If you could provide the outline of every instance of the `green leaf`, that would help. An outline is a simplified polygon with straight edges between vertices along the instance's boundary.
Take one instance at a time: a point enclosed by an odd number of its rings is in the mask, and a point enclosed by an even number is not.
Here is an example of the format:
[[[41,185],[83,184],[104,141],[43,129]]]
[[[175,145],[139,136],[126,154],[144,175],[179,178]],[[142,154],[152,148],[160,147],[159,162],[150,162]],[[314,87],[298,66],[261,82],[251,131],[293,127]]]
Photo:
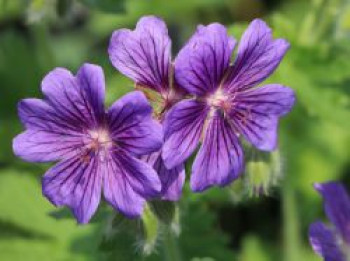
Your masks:
[[[89,237],[94,231],[97,226],[92,225],[78,226],[75,220],[68,220],[68,219],[57,221],[47,214],[55,209],[41,194],[41,187],[38,181],[34,179],[31,173],[14,169],[0,170],[0,227],[1,231],[0,238],[0,260],[14,260],[18,261],[45,260],[49,259],[54,261],[65,260],[86,260],[85,254],[93,254],[98,238],[93,239],[80,245],[80,248],[84,250],[83,253],[72,251],[71,247],[75,241],[82,237]]]

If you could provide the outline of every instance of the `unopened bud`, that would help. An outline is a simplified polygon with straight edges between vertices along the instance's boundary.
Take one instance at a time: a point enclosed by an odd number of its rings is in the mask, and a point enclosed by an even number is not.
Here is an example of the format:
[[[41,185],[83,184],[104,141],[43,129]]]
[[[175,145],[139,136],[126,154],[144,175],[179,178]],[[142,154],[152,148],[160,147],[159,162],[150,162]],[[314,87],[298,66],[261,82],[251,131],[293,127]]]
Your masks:
[[[244,182],[244,185],[250,196],[268,195],[272,187],[277,185],[281,177],[281,160],[279,151],[275,151],[270,153],[254,150],[250,157],[246,163],[246,171],[243,178]]]

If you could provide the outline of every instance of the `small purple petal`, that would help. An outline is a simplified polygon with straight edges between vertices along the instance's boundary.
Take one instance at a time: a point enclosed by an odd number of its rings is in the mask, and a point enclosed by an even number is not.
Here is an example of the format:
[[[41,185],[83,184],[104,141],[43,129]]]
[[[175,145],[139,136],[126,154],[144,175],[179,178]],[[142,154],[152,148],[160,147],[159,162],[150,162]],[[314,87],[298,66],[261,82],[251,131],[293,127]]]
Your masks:
[[[274,71],[281,61],[289,47],[289,43],[283,39],[279,39],[273,40],[271,30],[263,20],[255,19],[249,26],[242,36],[238,49],[237,58],[225,82],[225,87],[233,91],[239,89],[245,89],[255,85],[261,82],[274,72]]]
[[[209,121],[205,135],[204,141],[197,155],[192,167],[191,186],[192,190],[198,192],[202,191],[214,185],[225,186],[235,179],[237,179],[242,172],[244,166],[243,159],[243,151],[236,135],[230,125],[219,112],[215,112],[208,121]]]
[[[319,255],[324,258],[325,261],[344,261],[346,260],[342,252],[341,252],[339,244],[337,244],[337,239],[333,232],[328,228],[321,222],[316,222],[311,224],[309,230],[309,237],[310,243],[314,251]]]
[[[104,120],[101,117],[103,113],[103,105],[105,89],[104,82],[104,77],[102,69],[98,66],[89,64],[84,64],[79,71],[77,77],[73,76],[68,70],[61,68],[57,68],[46,75],[42,82],[42,90],[47,100],[48,104],[52,106],[55,112],[68,122],[81,130],[88,128],[96,127]]]
[[[128,217],[136,217],[140,216],[143,210],[145,199],[149,199],[158,196],[161,189],[161,184],[157,174],[153,169],[153,168],[144,162],[131,156],[127,153],[121,150],[118,150],[113,153],[108,161],[108,165],[104,180],[104,195],[106,200],[114,207]]]
[[[350,198],[345,188],[341,183],[333,182],[321,184],[315,184],[315,188],[320,192],[323,197],[324,201],[325,209],[327,215],[331,222],[335,225],[338,232],[349,245],[350,243]]]
[[[278,118],[284,115],[290,111],[295,101],[294,92],[289,88],[275,84],[271,84],[259,88],[251,89],[242,92],[238,92],[235,97],[233,107],[230,113],[230,116],[237,130],[252,144],[259,149],[270,151],[275,149],[277,145],[277,136]]]
[[[143,155],[151,153],[160,149],[163,142],[163,137],[162,126],[156,121],[152,119],[152,108],[143,93],[139,91],[135,91],[124,96],[113,104],[108,111],[108,120],[112,138],[118,146],[136,155]]]
[[[189,41],[179,53],[175,61],[175,77],[178,83],[190,93],[201,96],[214,91],[218,88],[226,71],[229,66],[230,60],[235,44],[235,40],[227,35],[227,30],[223,25],[216,23],[205,26],[198,26],[197,30]]]
[[[100,163],[97,158],[93,157],[89,158],[88,161],[83,161],[80,156],[76,156],[59,163],[47,171],[42,180],[43,193],[54,205],[59,206],[65,205],[71,208],[76,218],[79,223],[88,223],[90,219],[95,212],[100,201],[102,184],[102,173]]]
[[[162,155],[165,164],[168,169],[171,169],[181,164],[191,155],[198,145],[202,132],[202,131],[209,109],[205,104],[194,100],[185,100],[176,104],[167,114],[164,122],[165,140],[162,151]]]
[[[185,172],[184,163],[169,170],[166,167],[159,151],[149,155],[142,157],[142,159],[153,167],[157,172],[160,179],[162,186],[161,193],[161,199],[171,201],[177,201],[181,198],[182,190],[185,180]]]
[[[153,16],[147,16],[140,19],[134,31],[123,29],[115,31],[111,38],[108,51],[110,59],[114,67],[140,85],[156,90],[160,93],[163,88],[168,88],[171,53],[171,43],[166,25],[161,19]]]

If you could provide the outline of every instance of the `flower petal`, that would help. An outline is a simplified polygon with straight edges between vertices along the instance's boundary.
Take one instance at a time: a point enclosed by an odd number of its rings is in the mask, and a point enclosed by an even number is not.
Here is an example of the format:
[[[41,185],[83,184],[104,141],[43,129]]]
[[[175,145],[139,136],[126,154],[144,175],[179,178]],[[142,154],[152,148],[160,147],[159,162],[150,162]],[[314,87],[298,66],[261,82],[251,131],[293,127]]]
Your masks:
[[[43,193],[54,205],[59,206],[65,205],[71,208],[76,218],[79,223],[88,223],[90,219],[95,212],[100,201],[102,181],[102,174],[103,176],[101,165],[97,158],[93,157],[89,158],[87,162],[79,155],[63,161],[59,163],[47,171],[42,180]]]
[[[117,145],[130,152],[137,155],[144,155],[159,150],[163,142],[163,135],[162,126],[156,121],[152,119],[152,108],[143,93],[139,91],[134,91],[124,96],[113,104],[108,111],[108,122],[112,138],[116,143]]]
[[[91,113],[91,117],[95,117],[95,121],[100,122],[100,124],[105,114],[104,104],[105,96],[105,79],[103,71],[101,67],[96,65],[90,64],[84,64],[79,70],[76,77],[77,77],[80,86],[83,90],[83,99],[85,99],[85,105],[90,108]]]
[[[171,169],[181,164],[191,155],[198,145],[202,132],[202,131],[209,109],[205,104],[195,100],[185,100],[176,104],[167,114],[163,124],[165,133],[165,142],[162,149],[162,155],[165,164],[168,169]]]
[[[162,185],[161,193],[161,199],[171,201],[177,201],[181,198],[182,190],[185,180],[185,171],[184,164],[181,164],[171,169],[167,169],[161,156],[161,152],[159,151],[142,157],[142,161],[143,160],[152,166],[158,174]]]
[[[145,199],[149,199],[158,196],[161,189],[161,184],[157,175],[153,168],[144,162],[131,156],[127,153],[121,150],[115,151],[108,161],[106,176],[104,180],[104,195],[107,201],[114,207],[128,217],[136,217],[140,216],[143,210]]]
[[[269,151],[274,150],[277,145],[277,136],[278,118],[288,113],[294,104],[295,100],[294,92],[289,88],[275,84],[271,84],[258,88],[246,90],[245,92],[238,92],[235,98],[233,108],[230,113],[230,115],[237,130],[250,142],[259,149]]]
[[[110,59],[114,67],[140,85],[156,90],[160,93],[162,89],[168,88],[171,53],[171,43],[166,25],[161,19],[153,16],[147,16],[140,19],[134,31],[123,29],[115,31],[111,38],[108,51]]]
[[[61,68],[57,68],[49,73],[42,81],[42,91],[46,97],[48,104],[52,106],[55,112],[68,122],[81,129],[96,127],[103,121],[104,106],[103,104],[105,92],[104,77],[102,69],[98,65],[84,64],[80,69],[76,77],[71,74],[68,70]]]
[[[84,135],[72,121],[67,121],[60,115],[45,101],[38,99],[24,99],[18,104],[19,115],[22,122],[28,129],[27,131],[17,136],[13,141],[13,149],[15,154],[23,159],[28,161],[41,162],[51,161],[60,159],[74,155],[78,152],[78,148],[82,145]]]
[[[190,181],[192,190],[198,192],[202,191],[214,185],[224,186],[228,184],[239,177],[243,170],[244,165],[243,160],[243,152],[238,139],[231,126],[217,110],[208,121],[209,121],[205,134],[204,141],[196,157],[192,167],[191,181]]]
[[[27,161],[32,162],[46,162],[53,161],[65,158],[69,158],[76,155],[80,152],[79,148],[83,145],[83,140],[82,136],[76,135],[67,135],[63,134],[58,131],[54,132],[50,132],[42,130],[29,130],[15,137],[13,141],[13,150],[15,155]]]
[[[315,187],[319,193],[323,196],[325,209],[327,215],[330,220],[336,227],[339,233],[348,244],[350,244],[350,198],[345,188],[341,183],[333,182],[321,184],[315,184]]]
[[[175,61],[175,77],[178,83],[190,93],[197,95],[203,95],[212,92],[218,88],[226,71],[229,66],[230,60],[235,44],[235,40],[227,35],[227,30],[222,24],[214,23],[207,26],[198,26],[197,30],[189,41],[179,53]]]
[[[261,82],[274,72],[274,71],[281,61],[289,47],[289,43],[283,39],[279,39],[273,40],[271,30],[263,20],[255,19],[249,26],[242,36],[238,49],[237,58],[234,64],[231,68],[225,84],[226,88],[233,90],[249,88]]]
[[[332,231],[328,228],[321,222],[316,222],[311,224],[309,230],[309,237],[310,243],[314,251],[319,255],[324,258],[325,261],[345,261],[345,258],[340,249],[339,245],[337,245],[337,241],[336,237]]]

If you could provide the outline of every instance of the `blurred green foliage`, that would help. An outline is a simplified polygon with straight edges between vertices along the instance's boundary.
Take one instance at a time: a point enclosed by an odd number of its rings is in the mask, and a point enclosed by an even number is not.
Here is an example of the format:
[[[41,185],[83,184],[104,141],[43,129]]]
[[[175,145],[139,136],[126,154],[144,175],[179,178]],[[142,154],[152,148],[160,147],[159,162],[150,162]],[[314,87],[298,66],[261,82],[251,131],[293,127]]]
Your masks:
[[[307,228],[312,221],[324,216],[320,198],[312,188],[312,183],[340,179],[350,187],[350,3],[346,0],[287,0],[281,1],[265,0],[102,0],[0,0],[0,78],[2,92],[0,110],[0,260],[10,261],[31,260],[175,260],[207,261],[238,260],[244,261],[259,260],[311,261],[320,259],[312,253],[307,241]],[[75,72],[84,61],[100,64],[105,70],[107,85],[107,104],[112,103],[117,98],[132,89],[132,82],[120,74],[110,65],[106,51],[111,33],[118,28],[133,28],[140,16],[154,14],[163,17],[168,24],[173,43],[174,56],[195,29],[196,25],[201,23],[220,22],[227,25],[230,33],[238,39],[250,20],[256,17],[263,17],[273,28],[275,36],[288,39],[292,47],[276,72],[268,81],[281,83],[293,88],[297,94],[297,103],[292,113],[281,121],[278,178],[265,185],[273,167],[257,157],[256,164],[249,167],[243,179],[224,189],[214,188],[202,194],[192,194],[186,184],[183,198],[176,207],[168,203],[157,209],[157,204],[149,206],[145,216],[140,220],[127,220],[114,213],[110,207],[103,205],[91,224],[78,227],[67,210],[58,211],[41,196],[40,177],[48,166],[24,163],[12,155],[11,139],[22,130],[16,114],[16,102],[25,97],[41,97],[40,82],[43,76],[56,66],[66,67]],[[253,181],[255,186],[267,186],[268,195],[257,193],[248,193]]]

